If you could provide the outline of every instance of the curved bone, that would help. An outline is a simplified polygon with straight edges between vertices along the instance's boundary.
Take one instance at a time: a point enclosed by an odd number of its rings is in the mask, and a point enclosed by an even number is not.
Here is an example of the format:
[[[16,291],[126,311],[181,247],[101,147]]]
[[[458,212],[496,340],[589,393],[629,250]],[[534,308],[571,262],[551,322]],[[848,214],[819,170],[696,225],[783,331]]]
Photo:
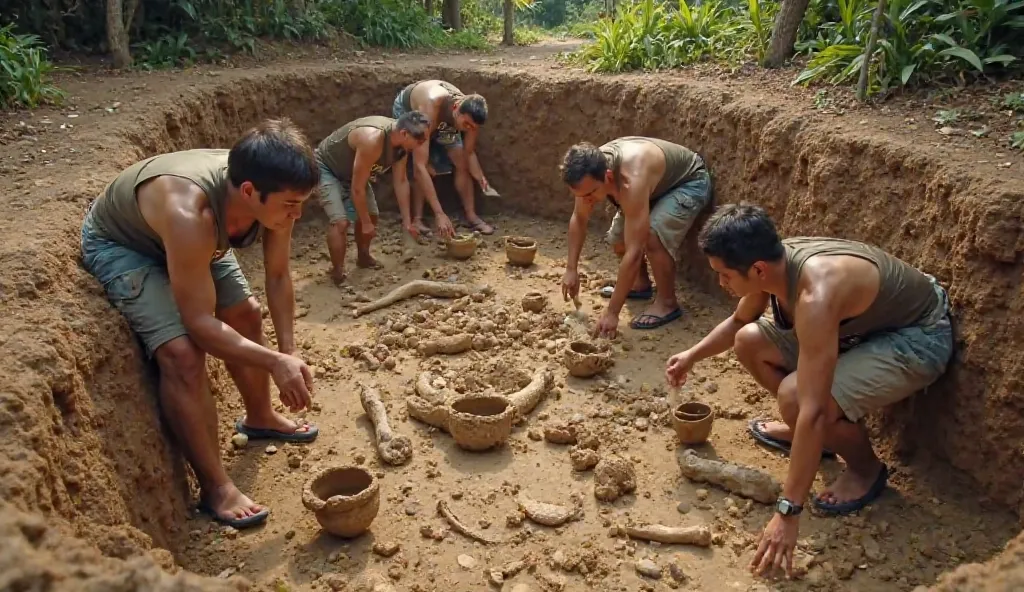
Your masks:
[[[373,424],[375,434],[378,453],[387,464],[397,466],[405,464],[411,459],[413,451],[411,442],[408,437],[394,435],[388,423],[386,408],[381,401],[379,392],[375,387],[363,386],[360,396],[361,405]]]

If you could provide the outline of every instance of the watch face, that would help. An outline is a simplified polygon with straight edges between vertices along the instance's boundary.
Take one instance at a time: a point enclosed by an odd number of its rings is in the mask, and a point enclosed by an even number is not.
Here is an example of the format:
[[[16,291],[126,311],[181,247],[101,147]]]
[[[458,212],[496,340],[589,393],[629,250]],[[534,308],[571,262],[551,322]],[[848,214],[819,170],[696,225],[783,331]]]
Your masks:
[[[792,508],[791,504],[786,500],[780,500],[778,507],[782,514],[787,515],[791,512]]]

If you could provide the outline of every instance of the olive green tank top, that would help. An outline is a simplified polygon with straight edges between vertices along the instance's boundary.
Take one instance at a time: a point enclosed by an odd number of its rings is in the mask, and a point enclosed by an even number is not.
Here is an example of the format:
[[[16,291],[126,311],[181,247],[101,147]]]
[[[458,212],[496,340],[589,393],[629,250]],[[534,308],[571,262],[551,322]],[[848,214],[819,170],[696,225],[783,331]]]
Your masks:
[[[702,158],[694,152],[678,144],[655,138],[636,136],[627,136],[615,139],[601,146],[602,151],[608,159],[611,168],[618,178],[622,158],[621,151],[621,145],[628,142],[643,141],[653,143],[661,149],[665,158],[665,171],[650,198],[652,202],[656,201],[670,190],[683,183],[692,179],[698,173],[705,170],[705,164]],[[617,203],[609,198],[617,208]]]
[[[230,183],[227,168],[229,149],[195,149],[158,155],[137,162],[120,173],[106,188],[104,194],[95,201],[88,215],[98,234],[138,252],[161,261],[166,261],[166,253],[162,240],[144,219],[137,202],[136,190],[142,183],[159,176],[169,175],[187,179],[202,189],[215,216],[217,237],[217,247],[213,260],[221,258],[232,248],[243,248],[255,243],[262,231],[262,226],[256,221],[242,238],[234,239],[228,235],[226,221],[226,208]]]
[[[349,144],[348,137],[351,132],[359,128],[368,127],[384,131],[384,145],[381,155],[371,168],[370,183],[376,182],[378,176],[388,171],[394,162],[404,156],[404,150],[391,148],[390,139],[396,120],[388,117],[380,116],[368,116],[349,122],[321,141],[316,150],[317,158],[340,180],[351,182],[356,151]]]
[[[787,300],[792,308],[796,298],[798,282],[804,265],[810,257],[844,255],[858,257],[872,262],[879,269],[880,281],[878,294],[869,308],[858,316],[845,319],[840,323],[839,334],[841,344],[844,349],[856,344],[862,338],[876,332],[903,328],[920,322],[931,315],[941,303],[929,277],[917,269],[877,247],[856,241],[836,238],[808,237],[797,237],[782,240],[785,250],[787,281]],[[792,321],[786,319],[774,295],[770,298],[774,320],[780,329],[792,329]]]
[[[440,109],[439,122],[436,133],[450,133],[455,129],[455,125],[453,113],[453,106],[465,96],[461,90],[452,84],[445,81],[438,81],[439,85],[443,87],[448,92],[448,96],[445,100]],[[425,81],[419,81],[407,85],[400,93],[399,101],[405,113],[412,110],[411,97],[414,88]]]

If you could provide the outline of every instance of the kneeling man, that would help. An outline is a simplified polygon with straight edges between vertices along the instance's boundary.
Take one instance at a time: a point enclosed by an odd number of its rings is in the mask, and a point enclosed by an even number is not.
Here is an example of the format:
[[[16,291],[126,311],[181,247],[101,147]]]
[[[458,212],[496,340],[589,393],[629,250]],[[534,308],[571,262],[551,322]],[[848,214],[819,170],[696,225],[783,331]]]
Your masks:
[[[107,297],[122,314],[158,366],[160,407],[197,476],[201,489],[200,508],[220,521],[241,529],[265,521],[269,512],[238,490],[223,467],[218,446],[217,408],[209,389],[205,358],[207,354],[223,359],[243,399],[246,414],[235,423],[236,430],[253,438],[273,438],[295,442],[313,441],[319,429],[287,418],[272,408],[269,378],[278,386],[282,403],[293,412],[308,407],[313,380],[306,364],[294,354],[294,294],[289,268],[291,229],[319,178],[313,151],[303,134],[289,122],[270,120],[246,132],[231,149],[200,149],[157,155],[138,162],[120,173],[91,205],[83,223],[81,243],[83,267],[103,285]],[[278,342],[278,352],[265,347],[261,310],[231,249],[251,246],[262,237],[267,299]]]
[[[627,299],[649,299],[654,293],[646,262],[650,262],[657,291],[655,302],[629,324],[633,329],[653,329],[679,318],[681,314],[674,287],[676,263],[680,248],[694,221],[711,200],[711,179],[702,157],[685,147],[655,138],[630,136],[616,139],[600,147],[585,142],[572,146],[565,155],[562,166],[562,176],[575,198],[575,207],[569,223],[569,244],[566,273],[563,279],[563,297],[576,299],[579,289],[578,262],[586,237],[588,221],[594,206],[606,198],[617,210],[606,237],[621,260],[615,288],[603,294],[611,299],[593,333],[615,337],[619,313]]]
[[[347,231],[350,223],[355,223],[355,241],[357,249],[357,266],[365,268],[373,268],[379,266],[370,253],[370,243],[375,235],[379,210],[371,184],[390,169],[393,173],[395,195],[399,205],[404,229],[417,238],[419,231],[410,221],[410,188],[405,164],[411,152],[426,141],[428,123],[425,116],[417,111],[410,111],[395,119],[382,116],[368,116],[349,122],[321,141],[315,152],[320,171],[320,202],[329,219],[327,241],[332,267],[331,277],[339,285],[347,278],[344,268],[347,245]],[[446,218],[443,223],[451,226]]]
[[[888,469],[875,455],[861,419],[868,413],[905,398],[933,383],[945,370],[954,349],[947,294],[935,279],[876,247],[845,239],[810,237],[779,239],[774,223],[763,209],[749,205],[729,205],[718,210],[703,227],[698,240],[723,288],[740,299],[735,312],[695,346],[668,359],[666,378],[670,385],[680,386],[695,363],[733,348],[738,359],[761,386],[776,395],[783,422],[754,421],[750,428],[758,440],[790,452],[791,463],[776,513],[765,530],[751,567],[763,570],[784,564],[790,572],[800,513],[815,477],[821,456],[833,451],[846,462],[846,471],[812,502],[823,511],[841,514],[856,511],[873,501],[886,486]],[[773,319],[761,317],[769,303]]]

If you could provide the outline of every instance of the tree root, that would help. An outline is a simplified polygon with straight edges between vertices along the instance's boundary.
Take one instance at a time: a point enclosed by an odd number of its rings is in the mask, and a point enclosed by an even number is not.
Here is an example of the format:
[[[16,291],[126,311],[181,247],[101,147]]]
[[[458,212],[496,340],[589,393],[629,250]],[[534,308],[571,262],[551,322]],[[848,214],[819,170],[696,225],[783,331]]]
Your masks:
[[[440,282],[425,280],[415,280],[394,289],[384,296],[355,309],[353,315],[357,318],[369,313],[389,306],[400,301],[420,295],[426,295],[437,298],[458,298],[477,292],[489,293],[492,289],[486,285],[477,285],[458,283]]]
[[[664,544],[681,544],[707,547],[711,545],[712,535],[710,528],[704,525],[683,527],[673,527],[657,524],[643,524],[638,526],[613,526],[611,532],[613,536],[627,535],[631,538],[657,542]]]
[[[701,458],[691,449],[687,449],[678,456],[678,464],[683,475],[695,482],[705,482],[717,485],[736,494],[767,504],[775,503],[781,491],[782,485],[769,475],[753,468],[726,462]]]
[[[413,452],[411,441],[405,436],[395,436],[388,423],[386,408],[381,401],[379,392],[375,387],[363,386],[360,396],[361,403],[365,413],[369,416],[374,428],[378,453],[383,461],[390,465],[398,466],[403,465],[411,459]]]
[[[444,499],[438,500],[437,509],[438,513],[446,520],[453,530],[470,538],[486,544],[498,544],[503,542],[497,539],[490,538],[464,525],[449,509]]]

